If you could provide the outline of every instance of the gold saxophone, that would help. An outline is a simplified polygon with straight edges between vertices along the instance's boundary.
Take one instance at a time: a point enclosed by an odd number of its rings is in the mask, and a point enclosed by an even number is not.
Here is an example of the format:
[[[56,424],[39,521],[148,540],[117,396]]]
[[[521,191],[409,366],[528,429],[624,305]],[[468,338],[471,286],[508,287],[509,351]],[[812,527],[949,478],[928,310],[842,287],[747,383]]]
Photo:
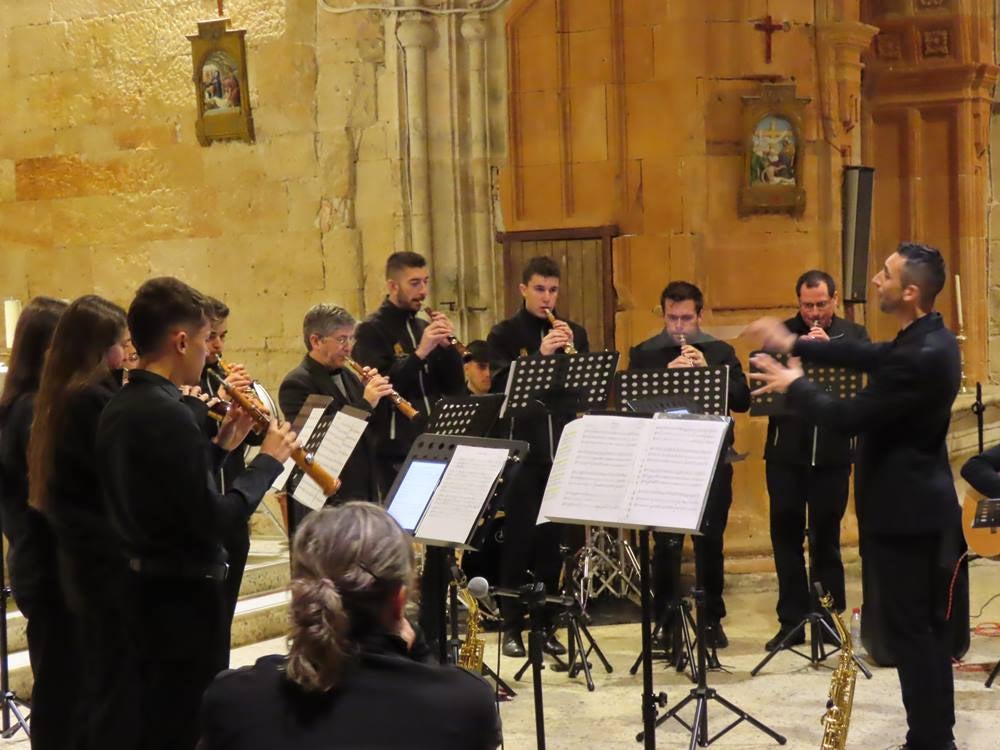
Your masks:
[[[840,616],[833,608],[833,601],[830,593],[824,593],[820,602],[832,617],[842,643],[838,665],[834,671],[832,677],[826,711],[821,719],[824,729],[820,750],[845,750],[853,703],[854,690],[858,668],[854,660],[854,644]]]
[[[463,586],[458,591],[458,595],[466,606],[468,614],[466,638],[459,650],[458,666],[478,675],[482,674],[482,670],[485,642],[481,636],[482,629],[481,624],[481,612],[476,598],[469,592],[468,588]]]

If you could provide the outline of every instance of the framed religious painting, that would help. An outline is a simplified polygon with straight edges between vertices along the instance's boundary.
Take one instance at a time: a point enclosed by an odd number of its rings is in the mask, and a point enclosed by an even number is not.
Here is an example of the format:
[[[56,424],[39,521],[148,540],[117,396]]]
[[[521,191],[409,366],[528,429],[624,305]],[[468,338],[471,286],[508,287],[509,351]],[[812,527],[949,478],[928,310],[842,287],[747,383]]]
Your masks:
[[[804,135],[805,107],[811,99],[796,97],[794,84],[763,84],[760,96],[743,96],[744,161],[739,194],[739,215],[766,213],[784,213],[800,216],[805,209],[806,195],[803,178],[805,140]]]
[[[245,29],[228,29],[230,18],[220,18],[198,22],[198,34],[186,37],[191,41],[197,112],[196,133],[199,143],[205,147],[215,141],[238,140],[254,142],[254,130],[247,83]]]

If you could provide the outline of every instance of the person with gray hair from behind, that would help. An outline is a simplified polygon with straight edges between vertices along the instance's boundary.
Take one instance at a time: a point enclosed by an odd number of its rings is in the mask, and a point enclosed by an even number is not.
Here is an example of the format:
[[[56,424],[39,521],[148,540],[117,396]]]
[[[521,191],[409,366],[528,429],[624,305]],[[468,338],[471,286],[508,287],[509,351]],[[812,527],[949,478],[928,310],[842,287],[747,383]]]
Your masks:
[[[299,365],[286,375],[279,388],[279,405],[286,418],[294,421],[309,396],[317,393],[334,399],[327,408],[330,414],[349,406],[370,413],[384,396],[390,395],[392,388],[387,378],[366,368],[365,373],[374,373],[366,385],[362,383],[351,368],[344,365],[352,353],[356,320],[345,308],[321,302],[308,310],[303,321],[303,341],[306,353]],[[374,437],[369,427],[348,459],[340,476],[342,487],[338,494],[327,502],[345,502],[352,499],[377,501],[380,496],[375,470]],[[298,513],[305,513],[304,507],[295,506]]]
[[[414,566],[412,545],[408,536],[382,508],[371,503],[351,502],[310,514],[294,538],[288,654],[261,657],[254,666],[222,673],[205,693],[200,720],[200,750],[392,750],[493,750],[502,742],[499,717],[489,686],[478,676],[456,667],[438,665],[404,614]]]

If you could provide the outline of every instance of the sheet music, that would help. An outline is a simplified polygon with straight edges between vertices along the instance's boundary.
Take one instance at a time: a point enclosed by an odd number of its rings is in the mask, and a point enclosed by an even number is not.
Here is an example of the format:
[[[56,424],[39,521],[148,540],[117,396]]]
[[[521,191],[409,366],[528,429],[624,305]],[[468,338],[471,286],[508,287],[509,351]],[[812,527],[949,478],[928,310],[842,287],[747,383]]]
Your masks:
[[[670,530],[686,530],[700,528],[704,506],[718,460],[720,449],[728,429],[728,422],[717,420],[698,420],[662,418],[650,420],[650,443],[657,449],[648,451],[640,458],[634,490],[627,516],[633,524]]]
[[[503,449],[457,445],[428,508],[415,533],[416,539],[464,545],[477,521],[484,504],[508,458],[508,449]]]
[[[350,415],[343,411],[338,411],[334,416],[327,431],[314,455],[315,461],[333,476],[339,476],[367,426],[367,421]],[[307,474],[301,480],[294,493],[295,500],[314,510],[322,508],[327,498],[319,486]]]
[[[556,485],[550,494],[548,483],[539,515],[539,522],[545,522],[548,511],[557,517],[566,515],[611,523],[621,520],[623,494],[627,495],[636,472],[636,463],[648,442],[649,420],[627,417],[606,416],[600,417],[586,416],[570,425],[564,430],[553,466],[553,473],[562,458]],[[569,446],[564,454],[565,434],[574,428]]]
[[[300,444],[305,445],[311,436],[325,409],[321,408],[314,408],[311,411],[298,434],[297,439]],[[279,491],[283,489],[288,479],[290,474],[296,466],[295,461],[290,458],[285,462],[281,473],[272,485],[272,488]]]
[[[687,417],[648,419],[608,416],[586,416],[569,425],[564,431],[539,513],[539,522],[550,520],[688,531],[699,529],[704,506],[729,424],[729,419]]]

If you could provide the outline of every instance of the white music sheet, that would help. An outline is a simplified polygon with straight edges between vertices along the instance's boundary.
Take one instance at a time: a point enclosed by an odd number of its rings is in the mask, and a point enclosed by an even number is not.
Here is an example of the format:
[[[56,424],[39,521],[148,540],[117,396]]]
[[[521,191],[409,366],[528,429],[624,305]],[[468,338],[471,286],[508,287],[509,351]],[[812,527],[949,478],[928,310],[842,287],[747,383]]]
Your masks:
[[[593,415],[577,420],[564,430],[539,514],[539,522],[594,523],[689,532],[698,529],[711,482],[729,424],[729,419],[695,416],[654,419]]]
[[[306,444],[325,410],[321,407],[312,409],[297,436],[297,441],[302,445]],[[284,462],[282,471],[272,485],[272,489],[279,491],[283,489],[285,484],[296,465],[294,460],[290,458]]]
[[[445,544],[465,545],[487,499],[508,458],[508,449],[457,445],[455,450],[414,535],[417,540]]]
[[[314,454],[314,461],[334,476],[339,476],[367,426],[367,421],[348,414],[342,410],[335,414],[326,433]],[[326,497],[321,488],[308,476],[304,476],[294,492],[294,500],[316,511],[324,506]]]

